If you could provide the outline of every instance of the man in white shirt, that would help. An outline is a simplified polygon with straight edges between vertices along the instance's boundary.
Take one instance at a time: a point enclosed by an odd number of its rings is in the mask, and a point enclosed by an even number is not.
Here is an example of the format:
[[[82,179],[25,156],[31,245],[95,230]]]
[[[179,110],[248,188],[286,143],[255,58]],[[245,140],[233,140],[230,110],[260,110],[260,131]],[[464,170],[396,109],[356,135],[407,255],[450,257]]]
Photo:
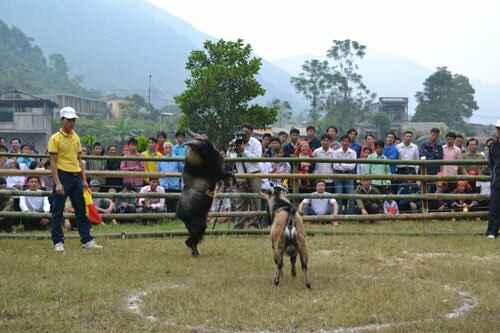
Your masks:
[[[19,205],[22,212],[27,212],[50,213],[50,206],[49,202],[48,197],[44,196],[22,196],[20,198]],[[25,230],[31,230],[35,229],[42,230],[46,229],[50,222],[49,218],[22,218],[22,222],[24,226]],[[28,183],[28,191],[41,192],[40,187],[40,181],[38,177],[34,176],[29,176],[27,181]]]
[[[309,199],[305,198],[299,205],[298,211],[304,213],[304,215],[332,215],[335,217],[338,213],[338,205],[336,200],[332,198],[313,198]],[[318,180],[316,183],[316,192],[311,194],[331,194],[326,191],[326,184],[324,180]],[[332,223],[335,225],[336,223],[333,217]]]
[[[138,201],[138,207],[142,208],[142,212],[162,212],[166,211],[165,202],[165,198],[140,198]],[[164,188],[159,185],[159,178],[150,178],[149,185],[145,186],[141,188],[140,193],[165,193]]]
[[[262,146],[259,140],[253,137],[253,127],[250,125],[243,125],[241,131],[243,135],[243,141],[241,144],[237,144],[235,148],[238,157],[258,158],[262,157]],[[237,183],[238,192],[243,193],[261,193],[262,182],[260,178],[250,178],[248,179],[239,179]],[[244,198],[236,200],[235,209],[238,211],[242,211],[246,210],[257,211],[261,210],[261,203],[260,199],[255,199]],[[251,173],[253,174],[260,173],[260,162],[239,162],[235,164],[238,173]],[[239,217],[235,219],[234,228],[241,229],[250,226],[258,227],[260,218],[254,217]]]
[[[413,132],[409,131],[406,131],[403,136],[403,142],[402,142],[396,146],[399,154],[399,159],[404,161],[415,160],[420,160],[419,148],[412,142],[413,138]],[[418,167],[414,165],[398,165],[397,170],[397,174],[400,174],[404,175],[413,174],[413,175],[417,174]]]
[[[239,157],[257,158],[262,157],[262,145],[259,140],[252,136],[253,132],[253,127],[249,125],[244,125],[242,128],[243,140],[243,144],[237,146],[236,149]],[[238,173],[259,173],[260,171],[259,162],[243,162],[245,163],[237,162],[236,166]]]
[[[403,141],[395,146],[398,152],[398,159],[403,161],[418,160],[420,159],[420,151],[418,147],[412,142],[413,138],[413,132],[409,131],[405,131],[403,135]],[[402,165],[397,165],[396,174],[403,175],[416,175],[418,172],[418,166],[414,165],[400,164]],[[406,181],[392,181],[393,189],[395,193],[398,191],[405,182]]]
[[[321,147],[320,147],[313,151],[313,158],[333,159],[333,155],[334,151],[331,147],[331,139],[329,135],[325,134],[321,136]],[[333,165],[330,161],[330,163],[315,163],[313,172],[314,174],[329,175],[333,175]],[[333,185],[333,179],[327,177],[324,181],[328,192],[334,190]]]
[[[339,160],[343,160],[348,159],[353,160],[357,159],[357,155],[355,151],[349,147],[351,143],[349,136],[345,135],[341,138],[341,147],[333,152],[333,159]],[[340,179],[335,182],[335,193],[346,194],[352,194],[354,191],[354,180],[340,180]],[[334,173],[339,174],[354,174],[356,169],[356,163],[333,163]],[[339,200],[341,210],[344,214],[352,212],[353,205],[352,200]]]

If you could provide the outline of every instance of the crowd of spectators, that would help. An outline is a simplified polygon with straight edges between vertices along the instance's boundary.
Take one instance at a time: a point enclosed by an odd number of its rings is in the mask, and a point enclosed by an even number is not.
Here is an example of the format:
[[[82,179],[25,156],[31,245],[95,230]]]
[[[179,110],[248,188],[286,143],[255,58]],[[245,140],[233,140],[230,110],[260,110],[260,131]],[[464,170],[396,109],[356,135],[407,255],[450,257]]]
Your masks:
[[[184,157],[186,153],[184,132],[178,131],[175,135],[175,145],[168,141],[165,132],[159,132],[157,136],[148,139],[147,149],[141,154],[138,150],[138,142],[136,138],[130,138],[120,151],[118,145],[112,144],[107,147],[96,141],[91,147],[82,147],[82,155],[109,156],[127,156],[153,158],[165,156]],[[179,193],[182,188],[181,177],[167,177],[163,178],[151,177],[93,177],[87,177],[91,193],[107,192],[112,193]],[[100,198],[94,197],[93,201],[98,213],[104,214],[117,213],[140,213],[175,212],[176,199],[155,198],[151,197],[139,198]],[[183,172],[183,162],[165,161],[150,161],[107,159],[84,159],[86,171],[134,171],[157,172]],[[0,209],[37,213],[50,213],[50,197],[45,196],[0,196]],[[0,177],[0,189],[36,191],[53,191],[53,186],[51,176],[14,176]],[[0,168],[21,170],[50,169],[50,160],[30,157],[0,156]],[[23,224],[26,230],[35,229],[46,229],[50,222],[48,218],[38,219],[24,217],[18,220],[0,221],[0,228],[6,231],[10,231],[13,224]],[[12,138],[8,144],[0,137],[0,152],[29,155],[37,152],[32,149],[30,145],[21,143],[20,139]],[[71,213],[73,209],[68,198],[65,208],[65,212]],[[64,225],[67,230],[73,228],[72,222],[66,219]],[[111,223],[119,223],[113,219]]]
[[[415,175],[423,173],[417,165],[376,163],[335,162],[335,160],[357,160],[386,161],[441,160],[445,161],[466,160],[487,160],[488,140],[481,151],[478,139],[472,137],[465,140],[463,135],[447,132],[442,142],[440,130],[434,127],[430,132],[428,139],[417,145],[414,141],[414,132],[405,131],[400,139],[394,132],[387,133],[385,138],[379,139],[373,134],[367,134],[363,140],[358,140],[358,133],[356,129],[351,129],[337,140],[338,130],[332,126],[327,128],[324,133],[318,134],[313,126],[307,128],[305,137],[301,137],[298,129],[292,128],[289,133],[281,132],[275,137],[269,134],[263,135],[260,142],[253,135],[252,126],[244,125],[244,142],[237,147],[235,156],[246,157],[310,157],[334,160],[331,162],[300,162],[295,169],[297,173],[303,174],[334,175]],[[387,214],[416,213],[422,211],[422,200],[411,199],[391,200],[372,199],[344,200],[323,199],[304,199],[300,207],[306,215],[341,214]],[[332,179],[327,176],[314,182],[302,178],[298,183],[298,190],[302,193],[375,194],[389,195],[394,194],[409,195],[422,193],[420,183],[412,180],[394,181],[384,179],[370,180]],[[489,195],[489,184],[485,182],[468,181],[450,182],[427,182],[427,193],[461,194],[478,193]],[[427,165],[426,174],[447,176],[466,175],[486,175],[489,171],[484,164],[461,166],[453,165]],[[487,202],[468,200],[429,200],[429,211],[464,211],[487,208]],[[245,163],[252,166],[244,169],[239,162],[236,167],[239,173],[286,173],[292,170],[292,165],[286,162]],[[274,185],[283,185],[292,188],[287,179],[276,179],[270,178],[257,183],[255,178],[250,185],[249,181],[241,180],[238,189],[242,192],[256,192],[268,189]],[[256,209],[259,200],[247,199],[238,201],[237,210]],[[250,225],[256,224],[254,220]]]
[[[270,162],[238,162],[231,166],[239,173],[255,173],[278,174],[285,173],[314,174],[325,176],[315,181],[304,179],[297,180],[299,193],[329,194],[417,194],[422,191],[419,182],[409,181],[332,179],[327,176],[335,174],[346,175],[415,175],[421,173],[417,165],[400,164],[340,162],[334,160],[364,160],[376,161],[399,160],[486,160],[488,141],[481,150],[479,140],[448,132],[442,141],[439,129],[431,129],[429,138],[418,146],[411,131],[403,132],[401,138],[391,131],[382,139],[370,133],[359,141],[357,129],[351,129],[339,137],[338,129],[332,125],[319,135],[314,127],[308,127],[305,135],[301,137],[299,129],[292,128],[289,133],[281,132],[276,136],[265,134],[259,138],[254,134],[252,125],[243,125],[241,132],[242,141],[229,143],[229,148],[221,148],[221,153],[230,157],[270,157]],[[422,200],[405,199],[399,200],[361,199],[355,200],[323,198],[312,198],[301,201],[300,209],[307,215],[368,214],[392,214],[421,212]],[[106,147],[98,142],[82,149],[82,154],[155,158],[160,157],[182,157],[186,156],[185,133],[179,130],[175,135],[175,143],[170,142],[164,132],[148,139],[147,148],[144,152],[139,152],[137,139],[131,137],[123,147],[113,144]],[[89,177],[91,192],[132,193],[179,193],[182,189],[181,177]],[[93,199],[99,213],[175,212],[176,199],[154,198],[141,198]],[[138,171],[172,173],[183,172],[183,163],[179,161],[155,161],[100,159],[87,159],[85,168],[90,171]],[[227,192],[258,193],[279,185],[292,190],[292,179],[270,177],[265,179],[257,178],[238,179]],[[52,190],[51,176],[38,177],[8,176],[0,179],[0,186],[4,188],[31,191]],[[431,193],[474,193],[489,194],[488,182],[445,182],[428,183],[427,191]],[[425,171],[431,175],[486,175],[489,169],[484,165],[469,165],[461,167],[449,165],[440,166],[430,165]],[[484,202],[468,200],[430,200],[429,211],[466,211],[486,207]],[[31,157],[5,157],[0,157],[0,168],[25,170],[30,169],[50,169],[49,160],[37,160]],[[14,197],[13,209],[25,212],[48,212],[50,208],[49,197]],[[243,198],[231,200],[223,200],[219,206],[226,210],[260,210],[264,208],[260,199]],[[8,144],[0,137],[0,151],[16,154],[33,154],[32,147],[13,137]],[[269,222],[253,217],[241,217],[234,220],[234,228],[258,227]],[[287,162],[271,160],[280,157],[301,157],[331,159],[332,162],[303,161],[294,166]],[[26,219],[25,228],[43,228],[50,222],[46,219],[36,221]]]

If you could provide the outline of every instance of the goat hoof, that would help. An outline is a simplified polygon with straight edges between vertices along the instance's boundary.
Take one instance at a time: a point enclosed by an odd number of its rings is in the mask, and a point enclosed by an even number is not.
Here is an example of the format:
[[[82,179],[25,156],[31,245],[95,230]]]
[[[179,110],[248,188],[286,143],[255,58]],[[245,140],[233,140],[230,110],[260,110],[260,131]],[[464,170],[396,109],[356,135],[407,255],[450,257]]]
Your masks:
[[[312,289],[312,287],[311,283],[306,283],[305,285],[308,289]]]
[[[278,286],[280,282],[280,279],[278,274],[275,274],[274,278],[273,276],[273,282],[274,286]]]
[[[295,278],[297,274],[296,271],[297,270],[292,269],[291,274],[291,276]]]
[[[199,256],[200,254],[197,248],[197,245],[193,244],[193,240],[190,238],[188,238],[185,242],[185,244],[191,251],[192,256],[195,257]]]

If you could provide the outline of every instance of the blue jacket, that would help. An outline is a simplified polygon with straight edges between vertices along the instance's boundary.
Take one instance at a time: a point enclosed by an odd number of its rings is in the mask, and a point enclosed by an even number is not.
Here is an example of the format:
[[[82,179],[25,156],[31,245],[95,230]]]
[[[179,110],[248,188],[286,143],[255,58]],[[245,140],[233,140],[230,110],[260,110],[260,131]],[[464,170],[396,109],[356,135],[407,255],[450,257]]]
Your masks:
[[[160,179],[160,184],[166,191],[171,190],[181,190],[181,177],[165,177]],[[163,161],[158,163],[158,172],[182,172],[181,167],[181,162]]]
[[[177,144],[173,146],[172,151],[172,156],[175,157],[185,157],[187,152],[187,148],[186,145],[182,144]],[[183,172],[184,164],[183,162],[178,162],[179,164],[179,172]]]
[[[27,157],[18,157],[17,159],[17,163],[18,163],[21,169],[29,169],[29,168],[34,160],[33,158]]]
[[[361,154],[361,146],[356,142],[352,142],[350,146],[350,148],[354,150],[356,153],[358,157],[358,159]]]
[[[187,149],[185,145],[183,144],[175,144],[172,149],[172,153],[173,157],[182,157],[186,156],[186,149]]]
[[[384,148],[384,154],[388,159],[393,160],[397,160],[399,157],[399,153],[395,144],[391,144],[393,145],[386,145]],[[394,164],[390,166],[391,172],[391,173],[395,174],[396,172],[396,165]]]

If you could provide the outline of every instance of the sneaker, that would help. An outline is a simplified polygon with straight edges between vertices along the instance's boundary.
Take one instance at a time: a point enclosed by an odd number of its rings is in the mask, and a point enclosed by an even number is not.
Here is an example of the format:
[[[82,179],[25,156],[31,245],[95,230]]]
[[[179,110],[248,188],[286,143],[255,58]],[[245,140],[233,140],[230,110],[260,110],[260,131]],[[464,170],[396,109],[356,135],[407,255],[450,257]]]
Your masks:
[[[82,248],[87,249],[101,249],[104,247],[100,245],[99,245],[93,240],[90,241],[86,243],[82,244]]]
[[[495,236],[491,234],[487,236],[487,239],[495,239]]]
[[[60,242],[54,245],[54,251],[59,252],[64,252],[65,248],[64,250],[64,243]]]

